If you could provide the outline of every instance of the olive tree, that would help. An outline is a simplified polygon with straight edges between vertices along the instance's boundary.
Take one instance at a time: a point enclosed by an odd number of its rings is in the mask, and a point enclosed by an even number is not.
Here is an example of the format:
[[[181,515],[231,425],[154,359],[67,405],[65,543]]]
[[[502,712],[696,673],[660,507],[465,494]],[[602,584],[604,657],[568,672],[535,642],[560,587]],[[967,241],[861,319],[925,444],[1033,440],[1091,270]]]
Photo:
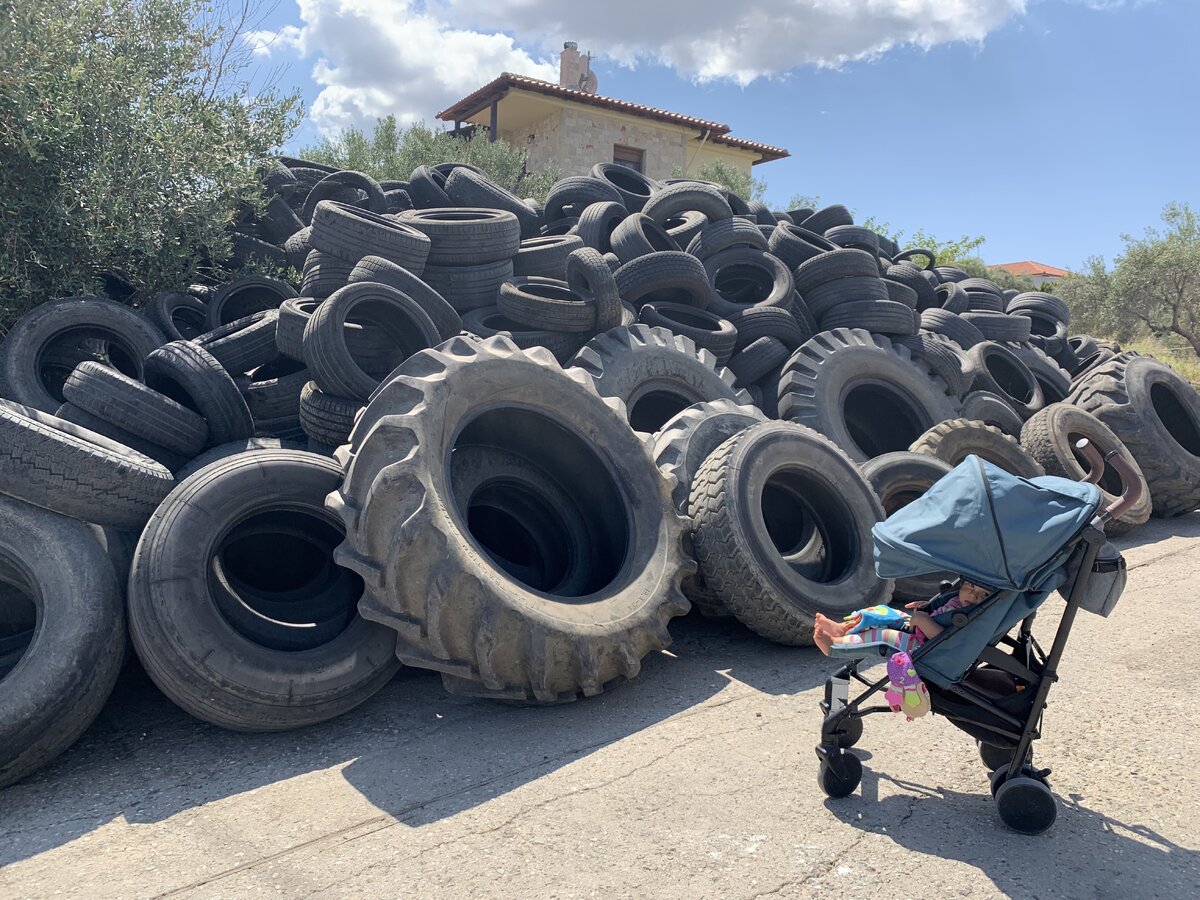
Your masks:
[[[253,89],[249,82],[250,50],[244,39],[254,4],[231,5],[191,0],[0,0],[0,259],[0,324],[48,297],[105,291],[134,297],[184,284],[229,255],[228,227],[238,208],[260,200],[256,172],[264,155],[287,138],[299,119],[299,99],[270,87]]]

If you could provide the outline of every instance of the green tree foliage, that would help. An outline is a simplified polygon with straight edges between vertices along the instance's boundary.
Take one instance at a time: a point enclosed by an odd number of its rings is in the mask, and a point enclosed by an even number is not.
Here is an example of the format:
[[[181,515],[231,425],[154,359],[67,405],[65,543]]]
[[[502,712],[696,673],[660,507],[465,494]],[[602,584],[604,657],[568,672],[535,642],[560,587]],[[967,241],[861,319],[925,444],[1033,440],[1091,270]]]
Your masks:
[[[767,188],[766,183],[753,177],[751,173],[745,172],[721,160],[712,160],[691,171],[686,177],[717,183],[743,199],[762,200]],[[684,171],[677,166],[673,168],[672,177],[685,178]]]
[[[1161,216],[1164,228],[1147,228],[1142,238],[1122,235],[1125,247],[1111,272],[1100,258],[1089,259],[1084,272],[1057,283],[1056,290],[1071,306],[1073,327],[1100,334],[1110,334],[1120,340],[1143,334],[1159,337],[1169,334],[1181,336],[1200,357],[1200,216],[1186,203],[1171,203],[1165,207]]]
[[[240,203],[255,202],[261,189],[255,176],[260,159],[289,136],[300,112],[298,98],[271,89],[251,90],[245,77],[250,58],[244,37],[251,5],[228,7],[197,0],[0,0],[0,239],[0,323],[48,297],[98,292],[115,278],[140,295],[189,283],[209,260],[228,258],[227,227]]]
[[[422,122],[403,128],[390,116],[378,119],[370,135],[353,126],[298,152],[302,158],[348,170],[363,172],[379,180],[406,180],[417,166],[450,162],[467,163],[477,166],[499,185],[521,196],[542,200],[559,175],[549,167],[534,173],[526,172],[526,153],[501,140],[491,142],[482,134],[465,140],[447,131],[433,130]]]

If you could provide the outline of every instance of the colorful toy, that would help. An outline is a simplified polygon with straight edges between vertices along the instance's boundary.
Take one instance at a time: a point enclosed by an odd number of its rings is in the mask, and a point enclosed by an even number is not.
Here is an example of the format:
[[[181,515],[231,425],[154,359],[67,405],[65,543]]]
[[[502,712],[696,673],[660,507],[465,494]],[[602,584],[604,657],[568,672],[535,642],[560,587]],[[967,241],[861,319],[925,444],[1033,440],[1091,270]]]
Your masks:
[[[852,624],[848,634],[856,634],[870,628],[887,628],[900,629],[905,625],[907,618],[904,614],[886,605],[878,605],[858,610],[845,617],[843,621]]]
[[[927,688],[915,669],[908,652],[895,652],[890,658],[887,667],[890,684],[885,693],[885,698],[893,710],[905,714],[907,721],[923,716],[930,710],[930,701]]]

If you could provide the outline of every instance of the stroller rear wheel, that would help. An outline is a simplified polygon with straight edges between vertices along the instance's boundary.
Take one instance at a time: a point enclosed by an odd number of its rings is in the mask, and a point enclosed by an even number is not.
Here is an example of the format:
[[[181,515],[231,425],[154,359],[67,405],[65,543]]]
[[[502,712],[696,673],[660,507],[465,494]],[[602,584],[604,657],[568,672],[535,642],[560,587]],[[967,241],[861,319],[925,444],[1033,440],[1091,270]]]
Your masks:
[[[855,754],[843,752],[832,754],[821,759],[818,775],[818,783],[822,791],[829,797],[835,799],[845,797],[852,793],[860,783],[862,775],[862,763]]]
[[[1018,776],[1004,781],[995,793],[995,798],[999,815],[1003,823],[1012,830],[1022,834],[1036,835],[1044,832],[1052,826],[1057,816],[1057,802],[1049,787],[1041,781],[1027,776]]]
[[[977,741],[980,758],[989,772],[1003,768],[1008,769],[1013,757],[1013,750],[990,744],[986,742]]]

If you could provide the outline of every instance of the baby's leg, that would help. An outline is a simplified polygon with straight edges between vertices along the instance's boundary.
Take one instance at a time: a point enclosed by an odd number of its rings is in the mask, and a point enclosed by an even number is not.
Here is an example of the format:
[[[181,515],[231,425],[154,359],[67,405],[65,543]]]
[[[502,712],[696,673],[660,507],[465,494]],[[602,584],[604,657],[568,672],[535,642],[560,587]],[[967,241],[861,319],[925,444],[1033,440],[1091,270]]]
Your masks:
[[[918,610],[913,612],[911,619],[912,624],[919,629],[927,638],[932,639],[944,629],[924,610]]]

